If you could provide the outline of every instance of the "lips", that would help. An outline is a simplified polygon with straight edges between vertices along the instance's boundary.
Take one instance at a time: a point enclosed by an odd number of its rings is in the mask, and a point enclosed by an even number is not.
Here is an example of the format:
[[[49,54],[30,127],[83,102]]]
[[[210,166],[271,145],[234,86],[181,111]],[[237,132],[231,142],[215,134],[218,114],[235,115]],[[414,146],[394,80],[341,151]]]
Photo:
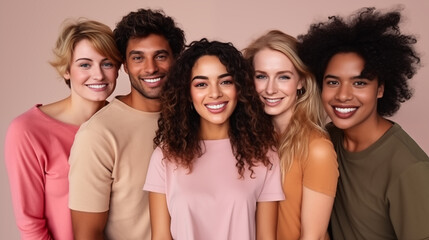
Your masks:
[[[219,113],[224,111],[228,102],[223,102],[221,103],[217,103],[205,104],[205,105],[209,112],[214,113]]]
[[[333,107],[335,115],[340,118],[345,119],[351,117],[355,113],[358,108],[356,107]]]
[[[96,90],[104,90],[107,86],[109,84],[104,83],[102,84],[87,84],[85,85],[91,89]]]
[[[265,103],[267,106],[271,106],[272,107],[277,105],[281,102],[283,98],[267,98],[263,97],[263,99]]]
[[[161,81],[161,77],[157,77],[159,78],[143,78],[143,81],[149,83],[156,83],[160,81]]]

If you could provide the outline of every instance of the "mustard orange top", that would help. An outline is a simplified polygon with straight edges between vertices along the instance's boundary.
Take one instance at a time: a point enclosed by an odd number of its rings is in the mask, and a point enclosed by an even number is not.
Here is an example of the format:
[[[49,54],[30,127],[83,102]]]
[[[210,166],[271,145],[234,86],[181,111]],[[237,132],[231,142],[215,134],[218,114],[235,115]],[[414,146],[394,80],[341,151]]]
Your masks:
[[[283,240],[287,240],[291,239],[295,240],[300,238],[301,232],[301,210],[303,186],[315,191],[334,197],[336,192],[337,183],[339,174],[336,153],[330,140],[320,136],[310,138],[308,158],[304,161],[293,161],[291,168],[285,175],[283,182],[283,190],[285,194],[285,200],[279,203],[279,209],[277,231],[277,239]],[[328,233],[324,239],[329,239]]]

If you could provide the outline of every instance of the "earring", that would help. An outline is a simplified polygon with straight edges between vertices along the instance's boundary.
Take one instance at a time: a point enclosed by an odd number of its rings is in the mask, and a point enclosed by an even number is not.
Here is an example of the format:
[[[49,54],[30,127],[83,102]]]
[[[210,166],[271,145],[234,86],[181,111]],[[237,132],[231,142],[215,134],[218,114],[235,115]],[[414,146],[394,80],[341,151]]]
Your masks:
[[[304,94],[305,93],[305,89],[303,87],[299,89],[297,89],[297,95],[300,96]]]

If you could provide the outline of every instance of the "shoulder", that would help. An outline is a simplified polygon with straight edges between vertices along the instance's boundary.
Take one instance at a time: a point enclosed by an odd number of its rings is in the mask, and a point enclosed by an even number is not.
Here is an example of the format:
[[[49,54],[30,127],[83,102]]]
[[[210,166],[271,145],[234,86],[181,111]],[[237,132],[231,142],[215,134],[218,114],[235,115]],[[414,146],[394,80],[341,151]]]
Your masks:
[[[12,134],[16,135],[16,134],[32,132],[36,131],[43,131],[43,127],[44,129],[48,124],[45,123],[46,118],[49,116],[45,116],[37,107],[38,106],[35,106],[18,116],[14,119],[11,122],[8,128],[8,134]]]
[[[320,167],[325,166],[331,166],[335,168],[337,167],[337,156],[335,150],[331,141],[326,137],[319,135],[313,135],[310,139],[308,149],[308,157],[305,165],[310,164],[320,166]]]

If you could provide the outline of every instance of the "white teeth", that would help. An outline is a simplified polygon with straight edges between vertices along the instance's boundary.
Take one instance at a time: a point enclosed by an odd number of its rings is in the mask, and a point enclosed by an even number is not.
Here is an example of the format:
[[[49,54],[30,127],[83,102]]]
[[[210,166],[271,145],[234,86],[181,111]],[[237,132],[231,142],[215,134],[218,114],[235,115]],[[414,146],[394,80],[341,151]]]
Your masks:
[[[221,103],[223,104],[209,105],[205,105],[208,107],[206,108],[217,110],[215,109],[219,109],[225,106],[225,103]]]
[[[278,99],[273,99],[265,98],[267,102],[271,103],[275,103],[281,101],[281,99],[277,98]]]
[[[356,110],[358,108],[343,108],[335,107],[335,110],[341,113],[348,113]]]
[[[157,82],[161,80],[161,78],[156,78],[152,79],[143,79],[144,81],[149,83],[153,83]]]
[[[107,86],[107,84],[90,84],[92,85],[86,85],[90,88],[97,89],[100,89]]]

